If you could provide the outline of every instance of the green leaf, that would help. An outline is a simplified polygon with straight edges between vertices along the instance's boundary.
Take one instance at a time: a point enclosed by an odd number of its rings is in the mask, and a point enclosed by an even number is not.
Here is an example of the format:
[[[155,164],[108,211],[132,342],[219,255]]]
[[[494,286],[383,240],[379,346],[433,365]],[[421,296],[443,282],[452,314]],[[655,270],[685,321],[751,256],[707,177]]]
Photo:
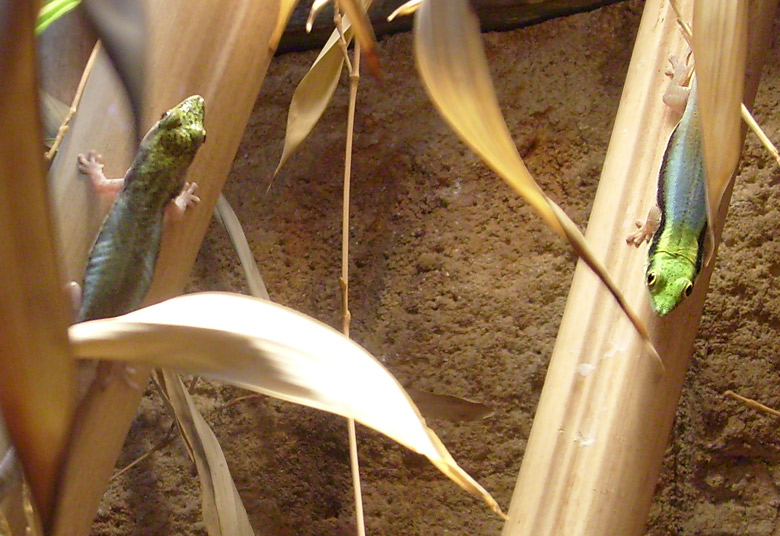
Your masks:
[[[38,36],[50,25],[64,15],[72,10],[80,4],[80,0],[50,0],[41,8],[36,22],[35,35]]]

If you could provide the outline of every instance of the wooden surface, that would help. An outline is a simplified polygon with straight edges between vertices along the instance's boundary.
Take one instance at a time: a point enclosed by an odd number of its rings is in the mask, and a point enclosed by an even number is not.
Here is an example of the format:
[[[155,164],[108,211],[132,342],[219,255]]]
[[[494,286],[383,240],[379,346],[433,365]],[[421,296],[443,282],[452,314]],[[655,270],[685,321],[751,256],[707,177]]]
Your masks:
[[[637,250],[624,244],[636,217],[643,217],[655,202],[658,170],[667,139],[676,120],[661,101],[667,81],[663,74],[670,53],[680,55],[687,50],[667,1],[647,0],[587,233],[587,237],[629,300],[644,319],[667,368],[663,376],[644,352],[636,334],[591,272],[581,265],[577,268],[505,526],[503,536],[618,535],[642,535],[658,477],[708,287],[712,265],[699,275],[693,295],[662,320],[650,311],[643,279],[647,246]],[[752,13],[745,101],[749,106],[755,93],[764,53],[769,44],[775,2],[751,2]],[[692,1],[680,2],[690,19]],[[722,227],[724,208],[717,228]]]
[[[165,111],[188,95],[199,93],[205,97],[207,139],[190,169],[188,180],[198,182],[202,203],[166,234],[154,281],[146,303],[156,302],[182,292],[236,151],[273,52],[268,42],[276,21],[278,4],[275,0],[232,2],[229,10],[218,0],[199,2],[196,10],[191,2],[148,0],[147,13],[150,35],[144,127],[148,128]],[[106,58],[101,57],[88,81],[82,103],[50,171],[53,200],[67,279],[80,281],[89,250],[107,207],[96,198],[85,179],[77,173],[76,155],[94,148],[105,156],[107,176],[122,176],[135,149],[130,144],[131,129],[125,97]],[[73,536],[87,534],[142,394],[120,378],[110,378],[107,384],[92,385],[80,405],[59,505],[55,534]],[[144,386],[149,371],[140,369],[134,380]]]

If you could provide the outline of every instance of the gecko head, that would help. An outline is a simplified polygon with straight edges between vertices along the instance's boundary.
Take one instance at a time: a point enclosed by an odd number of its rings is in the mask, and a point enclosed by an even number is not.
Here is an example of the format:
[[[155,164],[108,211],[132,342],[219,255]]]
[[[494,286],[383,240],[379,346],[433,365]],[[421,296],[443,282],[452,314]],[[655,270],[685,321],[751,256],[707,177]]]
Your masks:
[[[168,111],[164,113],[154,129],[160,145],[171,155],[193,155],[205,140],[206,134],[204,126],[205,112],[205,99],[199,95],[194,95],[185,99],[180,103]]]
[[[663,317],[676,307],[680,302],[691,295],[695,278],[695,268],[688,260],[666,254],[657,256],[648,267],[646,273],[646,283],[650,296],[651,306],[658,316]]]

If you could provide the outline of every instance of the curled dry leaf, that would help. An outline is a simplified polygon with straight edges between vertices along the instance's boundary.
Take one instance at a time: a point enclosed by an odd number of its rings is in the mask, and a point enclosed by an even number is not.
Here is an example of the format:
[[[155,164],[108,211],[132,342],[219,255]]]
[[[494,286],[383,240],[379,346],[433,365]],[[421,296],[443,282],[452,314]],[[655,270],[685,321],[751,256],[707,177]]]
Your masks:
[[[274,178],[289,158],[310,133],[324,112],[334,93],[340,77],[344,61],[343,53],[339,45],[340,37],[338,30],[334,30],[307,73],[298,85],[292,98],[289,110],[283,152],[274,174]],[[348,15],[342,19],[342,31],[347,45],[351,42],[353,35],[351,20]],[[366,11],[370,7],[372,0],[362,0],[363,7]]]
[[[651,342],[645,326],[629,306],[602,264],[595,256],[579,229],[558,206],[543,193],[526,168],[517,150],[501,113],[490,76],[476,16],[470,11],[467,0],[424,0],[417,12],[414,27],[414,46],[418,69],[428,93],[438,110],[465,143],[534,208],[551,229],[568,241],[574,251],[593,271],[609,290],[643,339],[648,350],[663,370],[663,364]]]
[[[396,17],[408,15],[413,14],[419,7],[422,1],[423,0],[410,0],[400,6],[389,15],[388,14],[387,21],[389,22],[393,21]]]
[[[377,78],[381,78],[381,73],[376,46],[376,39],[370,19],[367,14],[368,7],[372,4],[372,0],[334,0],[339,6],[354,23],[356,39],[362,48],[362,54],[365,56],[370,73]],[[313,26],[314,19],[316,15],[330,0],[314,0],[306,24],[306,29],[309,33]]]
[[[267,290],[240,222],[234,211],[224,195],[220,193],[214,215],[217,220],[225,229],[238,256],[249,287],[250,294],[256,297],[268,300],[270,299]]]
[[[748,0],[696,0],[694,4],[693,29],[693,42],[698,90],[698,98],[703,137],[705,166],[707,173],[707,203],[709,227],[711,233],[722,198],[737,165],[742,146],[741,127],[741,107],[746,69]]]
[[[330,101],[337,86],[344,62],[344,57],[338,45],[339,41],[339,33],[334,31],[307,73],[299,83],[293,95],[288,113],[285,141],[282,155],[274,173],[274,177],[278,174],[282,167],[299,146],[311,132],[325,110]],[[348,43],[352,38],[352,31],[349,23],[345,18],[344,25],[344,36]]]
[[[406,387],[405,390],[423,415],[428,419],[440,419],[455,422],[466,422],[482,420],[493,415],[495,411],[492,407],[482,403],[464,398],[446,394],[437,393]]]
[[[453,421],[475,421],[490,417],[494,412],[492,407],[478,402],[451,395],[436,393],[405,387],[406,392],[411,398],[423,416],[427,419],[432,418]],[[220,194],[215,212],[215,217],[226,230],[237,253],[247,281],[251,295],[266,300],[270,300],[263,280],[248,243],[242,227],[235,213],[223,194]]]
[[[177,374],[162,369],[158,374],[161,379],[161,384],[174,411],[177,425],[195,462],[199,476],[204,520],[209,536],[254,536],[246,511],[236,488],[221,447],[216,437],[196,407],[189,393]]]
[[[311,8],[307,19],[306,26],[306,31],[311,32],[313,25],[314,20],[317,14],[330,0],[313,0]]]
[[[503,515],[495,500],[457,464],[432,430],[427,427],[416,408],[399,384],[385,368],[361,347],[331,328],[293,310],[258,299],[229,293],[201,293],[178,297],[116,318],[97,320],[74,325],[69,331],[74,353],[78,358],[140,361],[151,365],[219,379],[250,390],[351,418],[386,435],[414,451],[426,456],[440,470],[464,489],[481,498],[495,511]]]

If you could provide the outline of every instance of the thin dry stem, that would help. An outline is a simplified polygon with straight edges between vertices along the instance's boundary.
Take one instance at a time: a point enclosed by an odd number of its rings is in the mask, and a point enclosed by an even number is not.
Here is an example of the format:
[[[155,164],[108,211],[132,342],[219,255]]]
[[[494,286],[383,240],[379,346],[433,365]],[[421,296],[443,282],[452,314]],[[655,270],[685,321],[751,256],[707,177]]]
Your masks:
[[[48,163],[55,155],[68,129],[70,121],[77,110],[88,78],[91,72],[100,49],[100,42],[98,41],[93,48],[92,52],[86,64],[71,105],[59,129],[51,148],[43,155]]]
[[[678,25],[680,26],[683,36],[690,47],[693,48],[692,39],[692,31],[690,26],[684,19],[682,15],[676,0],[670,0],[670,5],[676,16]]]
[[[167,446],[172,440],[174,436],[173,432],[175,429],[175,423],[172,423],[162,439],[147,451],[129,464],[112,475],[109,481],[112,481],[131,469],[150,456],[155,452]]]
[[[362,493],[359,469],[359,462],[357,448],[356,429],[354,419],[348,419],[348,429],[350,449],[350,464],[352,469],[353,485],[355,495],[356,525],[358,536],[366,536],[362,499]]]
[[[764,146],[770,153],[777,163],[780,165],[780,155],[777,149],[755,120],[750,112],[744,104],[741,104],[741,110],[742,118],[749,127],[759,139]]]
[[[776,410],[758,402],[752,399],[744,397],[730,390],[724,392],[724,396],[728,396],[736,400],[741,402],[747,406],[751,408],[762,412],[767,413],[776,417],[780,417],[780,411]]]
[[[173,432],[175,428],[175,421],[170,426],[164,437],[150,449],[123,468],[111,476],[110,480],[114,480],[142,461],[147,458],[153,453],[163,448],[169,444],[173,438]],[[212,410],[207,414],[210,416],[217,413],[248,400],[259,399],[264,395],[252,394],[235,398],[220,406]],[[190,393],[200,378],[196,376],[194,376],[187,387]],[[160,395],[165,399],[167,398],[156,379],[154,381]]]
[[[215,414],[223,411],[231,407],[247,401],[253,400],[260,399],[264,397],[264,395],[255,394],[251,394],[238,397],[231,400],[222,405],[211,410],[207,415],[209,417]]]
[[[335,26],[339,34],[339,43],[348,72],[352,73],[354,72],[352,63],[349,57],[348,50],[348,44],[345,37],[343,29],[343,19],[338,2],[334,2],[334,20]]]
[[[340,281],[342,296],[342,329],[345,336],[349,337],[351,317],[348,300],[349,294],[349,211],[351,180],[351,170],[353,142],[354,122],[358,86],[359,82],[360,56],[360,47],[359,42],[355,41],[354,52],[354,62],[351,62],[347,53],[347,44],[341,26],[341,15],[336,4],[334,18],[340,37],[340,43],[350,75],[350,93],[346,142],[343,196],[342,237],[342,267]],[[365,536],[365,527],[363,509],[355,424],[354,419],[348,419],[348,430],[350,450],[350,462],[352,471],[356,513],[356,524],[358,536]]]

